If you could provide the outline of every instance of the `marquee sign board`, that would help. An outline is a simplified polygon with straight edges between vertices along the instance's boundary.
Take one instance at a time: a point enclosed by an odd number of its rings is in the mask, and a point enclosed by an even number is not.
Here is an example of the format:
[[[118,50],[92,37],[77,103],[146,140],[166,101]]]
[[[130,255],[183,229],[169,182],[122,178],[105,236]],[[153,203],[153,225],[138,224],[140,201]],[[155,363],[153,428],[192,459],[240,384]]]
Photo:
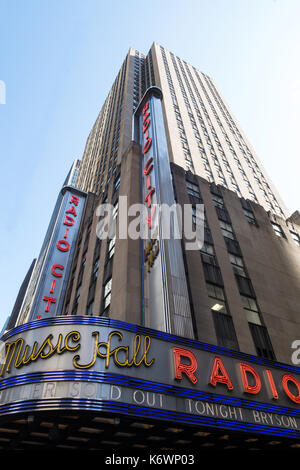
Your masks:
[[[69,316],[40,320],[19,326],[1,338],[5,343],[1,356],[0,383],[0,415],[46,409],[76,409],[112,412],[204,426],[299,438],[300,434],[300,368],[267,360],[215,346],[114,320],[103,318]]]

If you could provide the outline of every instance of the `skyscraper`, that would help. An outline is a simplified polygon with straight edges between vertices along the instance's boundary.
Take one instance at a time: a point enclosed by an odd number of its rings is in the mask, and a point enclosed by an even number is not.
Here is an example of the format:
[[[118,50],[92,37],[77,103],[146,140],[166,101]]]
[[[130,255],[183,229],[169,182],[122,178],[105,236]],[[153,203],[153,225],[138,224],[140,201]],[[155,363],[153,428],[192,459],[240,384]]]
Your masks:
[[[255,153],[211,78],[154,42],[147,56],[131,48],[103,106],[87,141],[82,161],[82,165],[78,180],[78,184],[81,189],[98,193],[105,190],[105,184],[109,183],[120,160],[131,139],[131,116],[147,88],[156,85],[162,90],[164,99],[162,103],[170,161],[175,163],[210,181],[228,188],[246,199],[252,200],[278,215],[287,217],[288,213],[280,197]]]
[[[193,324],[194,333],[187,333],[188,327],[169,320],[169,332],[217,343],[223,346],[238,348],[240,343],[241,349],[253,353],[259,351],[271,358],[275,356],[272,344],[286,342],[285,355],[280,357],[285,361],[289,358],[291,344],[295,326],[291,327],[290,318],[296,319],[297,306],[287,313],[288,321],[285,327],[285,341],[274,322],[274,314],[282,320],[286,308],[276,294],[278,283],[286,286],[286,294],[295,281],[294,275],[298,270],[299,252],[298,248],[299,234],[297,222],[287,218],[287,210],[246,138],[221,97],[212,79],[154,42],[147,56],[131,48],[87,140],[78,177],[77,184],[80,189],[94,193],[94,206],[88,217],[90,227],[83,230],[73,262],[63,313],[71,315],[83,311],[98,315],[105,315],[155,328],[160,324],[154,321],[155,314],[146,313],[149,298],[144,301],[141,279],[140,247],[136,240],[122,240],[115,237],[108,242],[97,239],[96,228],[100,218],[96,214],[96,207],[104,201],[113,203],[116,218],[119,210],[119,196],[126,196],[129,206],[141,200],[140,188],[136,182],[140,179],[140,151],[131,140],[135,138],[132,116],[147,89],[157,86],[162,92],[161,103],[168,157],[170,162],[176,201],[181,204],[191,203],[194,211],[197,203],[205,203],[205,243],[201,254],[183,251],[191,311],[189,325]],[[221,307],[219,312],[209,308],[212,296],[211,283],[220,287],[216,303]],[[260,268],[271,285],[268,297],[257,277]],[[281,273],[276,263],[279,257],[283,258]],[[290,242],[278,246],[280,237]],[[253,311],[247,314],[252,321],[247,322],[247,317],[240,312]],[[299,297],[298,287],[291,296]],[[240,295],[234,295],[236,282]],[[276,238],[274,248],[272,242],[273,232]],[[209,187],[210,198],[204,197]],[[251,299],[252,308],[248,306],[247,298]],[[233,200],[240,200],[236,209]],[[271,237],[263,232],[272,230]]]
[[[70,170],[56,204],[40,255],[26,277],[2,339],[5,347],[0,373],[2,379],[0,414],[4,416],[0,436],[12,447],[27,448],[40,447],[102,449],[139,449],[175,452],[205,448],[259,448],[276,443],[280,447],[300,446],[300,373],[299,364],[300,240],[299,213],[289,215],[277,192],[212,79],[154,42],[146,57],[131,47],[88,137],[81,162],[76,161]],[[187,219],[194,238],[201,214],[202,239],[195,244],[185,226]],[[183,217],[183,231],[172,223],[187,206],[190,218]],[[162,206],[176,209],[163,213]],[[14,420],[15,413],[23,418]]]

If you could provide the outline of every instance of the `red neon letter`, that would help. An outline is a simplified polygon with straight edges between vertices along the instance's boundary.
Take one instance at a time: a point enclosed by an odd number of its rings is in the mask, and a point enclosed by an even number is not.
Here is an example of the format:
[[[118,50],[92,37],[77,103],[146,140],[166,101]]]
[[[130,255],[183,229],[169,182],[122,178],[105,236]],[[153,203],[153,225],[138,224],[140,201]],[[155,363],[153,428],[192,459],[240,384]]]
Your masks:
[[[215,357],[211,375],[210,380],[210,384],[214,386],[219,382],[220,383],[226,384],[228,388],[228,390],[233,390],[233,385],[230,379],[226,369],[222,361],[219,357]]]
[[[151,158],[153,157],[149,158],[145,165],[144,170],[144,175],[150,175],[148,174],[152,171],[153,167],[153,158]]]
[[[56,299],[49,297],[44,296],[43,300],[47,302],[45,310],[45,312],[49,312],[49,311],[51,304],[51,303],[55,303],[56,301]]]
[[[147,175],[146,184],[147,189],[151,189],[151,179],[150,175]]]
[[[149,208],[150,206],[151,208],[151,199],[152,195],[155,191],[155,188],[152,188],[146,196],[144,201],[147,202]]]
[[[241,363],[240,362],[240,367],[243,384],[244,388],[244,392],[254,394],[260,393],[259,392],[261,388],[261,381],[259,376],[255,369],[247,364]],[[249,373],[253,376],[255,380],[255,384],[254,385],[250,385],[248,381],[247,373]]]
[[[285,374],[282,378],[282,384],[285,391],[285,392],[292,401],[296,403],[300,403],[300,384],[297,379],[293,376],[288,374]],[[289,389],[288,387],[288,383],[289,381],[293,383],[294,383],[297,388],[298,392],[298,394],[297,396],[292,393]]]
[[[73,195],[72,194],[69,202],[71,204],[75,204],[73,205],[77,206],[80,200],[79,198]]]
[[[276,386],[274,381],[273,376],[271,371],[267,369],[266,372],[272,393],[274,399],[278,399],[279,398]]]
[[[149,108],[149,101],[147,101],[144,106],[142,111],[142,115],[144,115]]]
[[[70,245],[67,241],[63,240],[59,240],[56,245],[59,250],[65,252],[69,251],[70,247]],[[65,246],[62,246],[63,245]]]
[[[56,282],[55,278],[52,282],[50,289],[50,293],[53,293],[55,288]]]
[[[151,211],[151,215],[150,216],[145,218],[146,223],[147,222],[149,229],[153,228],[152,227],[152,220],[154,216],[156,208],[156,206],[154,205]]]
[[[143,148],[143,154],[146,154],[149,150],[151,146],[152,142],[152,141],[151,137],[147,137],[146,143],[145,144]]]
[[[75,208],[76,207],[72,206],[65,212],[68,214],[72,214],[76,217],[77,217],[77,213]]]
[[[194,354],[190,351],[180,348],[175,347],[173,350],[174,357],[175,377],[176,379],[181,380],[182,378],[182,373],[185,373],[189,380],[194,384],[196,384],[198,380],[194,373],[197,368],[197,360]],[[190,361],[190,364],[181,363],[181,358],[182,356],[186,358]]]
[[[145,133],[148,128],[150,124],[150,113],[148,112],[146,112],[143,118],[143,126],[142,130],[143,134]]]
[[[75,220],[71,217],[66,215],[63,223],[65,224],[63,225],[72,226],[73,226],[75,222]]]
[[[58,264],[54,264],[51,268],[51,273],[56,277],[62,277],[62,274],[61,273],[57,273],[56,270],[58,269],[60,270],[64,270],[64,266]]]

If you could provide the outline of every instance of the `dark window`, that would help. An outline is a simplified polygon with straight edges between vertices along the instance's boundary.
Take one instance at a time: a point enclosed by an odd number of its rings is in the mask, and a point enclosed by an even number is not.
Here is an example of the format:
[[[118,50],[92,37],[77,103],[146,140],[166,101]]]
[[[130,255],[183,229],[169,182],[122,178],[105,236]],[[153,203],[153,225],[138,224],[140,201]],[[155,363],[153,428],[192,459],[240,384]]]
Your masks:
[[[216,206],[216,210],[219,221],[220,220],[228,224],[225,225],[232,223],[231,222],[231,221],[228,211],[223,207]],[[221,227],[222,229],[222,226]]]
[[[97,238],[94,252],[94,260],[99,257],[101,248],[101,239],[99,238]]]
[[[209,244],[213,244],[213,240],[210,229],[208,227],[204,227],[204,242]]]
[[[77,283],[80,284],[82,280],[83,276],[84,269],[84,265],[82,265],[79,272],[78,277]]]
[[[241,256],[241,252],[240,247],[238,241],[234,240],[231,239],[224,236],[224,240],[226,244],[228,252],[236,255]]]
[[[218,343],[218,345],[224,347],[235,350],[239,350],[239,348],[233,323],[231,316],[213,310],[213,317]]]
[[[257,225],[255,217],[253,212],[247,209],[243,209],[244,214],[246,218],[250,224]]]
[[[215,207],[224,208],[224,202],[222,197],[218,195],[214,194],[212,194],[212,198],[214,202]]]
[[[119,189],[120,185],[120,177],[119,175],[116,179],[114,185],[115,183],[115,191],[117,191]]]
[[[256,350],[258,356],[267,358],[275,361],[275,357],[271,342],[266,328],[264,326],[251,323],[249,323],[249,326],[252,336]]]
[[[69,302],[67,302],[65,306],[65,312],[64,310],[65,315],[67,315],[69,310]]]
[[[190,196],[193,196],[199,199],[201,199],[200,191],[198,185],[192,182],[188,181],[186,181],[186,185],[187,191]]]
[[[93,266],[93,271],[92,273],[94,278],[97,278],[98,274],[99,264],[100,260],[99,255],[95,260]]]
[[[240,294],[243,295],[251,297],[255,297],[255,293],[250,279],[239,275],[235,274]]]
[[[230,239],[235,240],[235,236],[233,230],[233,228],[231,224],[223,221],[224,220],[219,220],[220,224],[221,231],[223,236]]]
[[[210,185],[210,190],[212,194],[218,196],[222,198],[222,193],[219,187],[213,183],[211,184]]]
[[[202,256],[203,265],[205,280],[208,282],[219,285],[223,286],[223,281],[220,269],[216,264],[216,261],[214,257],[210,257],[203,255]]]
[[[204,242],[201,248],[201,253],[205,253],[207,255],[214,256],[215,252],[214,251],[214,246],[211,244]]]

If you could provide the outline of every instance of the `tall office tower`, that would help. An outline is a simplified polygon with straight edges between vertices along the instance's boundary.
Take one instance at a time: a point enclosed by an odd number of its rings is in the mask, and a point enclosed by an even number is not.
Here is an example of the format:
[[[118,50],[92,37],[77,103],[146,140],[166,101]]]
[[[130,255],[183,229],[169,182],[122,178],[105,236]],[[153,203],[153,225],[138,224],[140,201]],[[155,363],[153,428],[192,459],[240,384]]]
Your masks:
[[[74,315],[81,311],[89,314],[109,316],[173,333],[252,352],[263,351],[269,358],[274,356],[272,343],[286,341],[286,353],[281,360],[287,360],[294,330],[297,306],[294,302],[287,316],[293,321],[285,329],[285,341],[274,322],[274,312],[281,318],[286,306],[279,306],[284,297],[269,293],[265,310],[251,322],[243,314],[247,296],[254,300],[253,307],[259,311],[258,294],[262,285],[256,278],[264,257],[260,250],[267,254],[264,266],[267,279],[274,278],[273,291],[277,291],[277,283],[286,285],[286,294],[296,282],[294,275],[299,269],[291,259],[298,257],[298,226],[295,218],[287,220],[287,210],[247,141],[210,78],[154,42],[146,57],[134,49],[130,49],[86,143],[77,183],[80,189],[94,194],[90,212],[86,215],[88,228],[82,228],[74,258],[63,313]],[[140,246],[135,240],[122,240],[115,236],[108,242],[97,237],[97,226],[99,219],[96,208],[103,202],[113,203],[116,219],[120,207],[119,196],[126,197],[128,205],[141,201],[140,151],[131,140],[141,145],[136,119],[141,110],[136,108],[148,88],[158,87],[161,91],[161,117],[156,118],[166,137],[159,144],[171,165],[172,175],[168,181],[162,175],[161,193],[166,186],[174,186],[172,197],[167,199],[182,204],[192,202],[194,211],[196,205],[205,201],[200,185],[210,186],[219,221],[215,220],[213,207],[213,220],[209,223],[211,202],[205,202],[205,240],[212,257],[190,253],[183,249],[183,259],[177,266],[178,273],[183,269],[187,276],[186,282],[178,282],[180,293],[175,294],[174,279],[167,288],[169,303],[175,298],[173,305],[167,305],[165,317],[152,311],[143,268],[140,262]],[[252,230],[259,224],[291,241],[290,247],[296,254],[282,254],[284,268],[281,273],[275,261],[279,259],[268,238],[263,240],[263,230]],[[235,204],[225,205],[222,194],[234,193],[240,201],[238,209],[240,215],[233,226],[231,212]],[[210,284],[219,283],[223,290],[219,294],[227,305],[216,301],[214,309],[210,309]],[[188,199],[181,198],[179,188],[175,184],[180,167],[185,175],[180,186],[187,187]],[[212,234],[215,225],[217,233],[224,236],[219,255],[215,252]],[[248,264],[258,263],[251,274],[246,269],[245,254],[247,250],[249,259]],[[260,223],[255,211],[263,209],[267,212]],[[163,260],[170,278],[171,255],[169,260]],[[235,281],[241,296],[233,296]],[[222,276],[221,267],[223,258],[227,268]],[[282,225],[287,226],[287,237],[281,230]],[[162,168],[163,157],[159,157],[158,168]],[[297,299],[300,290],[296,287],[293,291]],[[231,260],[235,277],[230,276]],[[263,300],[266,296],[264,289],[259,295]],[[244,250],[239,246],[247,238]],[[176,306],[186,314],[176,313]],[[171,247],[165,247],[166,252],[173,252]],[[191,308],[183,307],[188,300]],[[161,194],[162,202],[166,202],[166,197]],[[164,310],[156,306],[155,312]],[[204,280],[201,272],[205,269]]]
[[[87,140],[82,162],[75,162],[59,195],[40,254],[26,276],[0,344],[0,414],[1,418],[0,447],[27,449],[102,449],[109,455],[139,451],[155,454],[184,454],[192,464],[203,449],[276,449],[299,447],[300,431],[300,325],[300,223],[298,211],[289,216],[276,191],[217,89],[209,77],[154,42],[147,56],[131,48]],[[186,207],[189,216],[179,231],[173,221]],[[195,230],[199,225],[202,230],[195,244]]]
[[[124,152],[131,140],[132,113],[148,87],[155,85],[161,88],[164,97],[162,104],[170,161],[175,163],[215,184],[219,184],[237,193],[239,197],[251,200],[278,215],[284,217],[288,216],[287,210],[274,186],[211,78],[164,48],[154,43],[146,57],[134,49],[130,50],[110,91],[87,141],[78,181],[79,188],[98,193],[105,190],[105,185],[109,183]]]

